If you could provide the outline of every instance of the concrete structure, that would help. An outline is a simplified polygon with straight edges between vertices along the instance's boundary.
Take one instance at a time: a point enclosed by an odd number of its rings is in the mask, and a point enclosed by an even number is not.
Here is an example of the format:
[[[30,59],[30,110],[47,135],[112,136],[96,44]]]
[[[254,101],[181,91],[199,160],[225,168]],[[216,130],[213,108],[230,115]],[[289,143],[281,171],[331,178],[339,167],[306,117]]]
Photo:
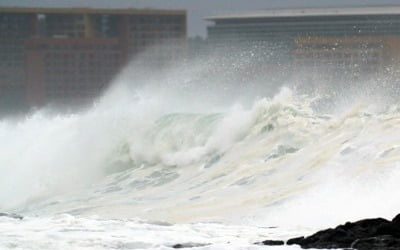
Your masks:
[[[342,8],[308,9],[282,9],[223,15],[209,17],[206,19],[215,22],[208,29],[209,40],[216,46],[224,46],[228,44],[247,48],[252,45],[262,42],[275,49],[280,49],[280,59],[288,63],[295,62],[295,68],[306,67],[323,68],[329,71],[343,71],[344,68],[352,74],[356,71],[360,73],[375,73],[380,72],[400,59],[400,6],[389,6],[387,7],[364,7]]]
[[[151,47],[157,48],[156,53],[151,53],[145,61],[156,66],[162,66],[178,58],[185,48],[184,42],[186,38],[186,12],[182,10],[122,9],[89,9],[19,8],[0,8],[0,106],[19,107],[26,107],[39,106],[49,103],[67,103],[90,100],[104,88],[128,60]]]

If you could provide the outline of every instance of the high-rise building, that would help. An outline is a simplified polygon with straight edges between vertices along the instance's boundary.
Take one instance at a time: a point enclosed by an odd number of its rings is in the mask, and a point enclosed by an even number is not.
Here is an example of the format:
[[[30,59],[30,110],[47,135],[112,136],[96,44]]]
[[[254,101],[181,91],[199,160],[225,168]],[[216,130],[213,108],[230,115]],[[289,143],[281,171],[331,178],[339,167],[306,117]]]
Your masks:
[[[33,36],[34,32],[33,19],[33,15],[28,13],[21,13],[17,15],[9,13],[1,13],[0,16],[0,110],[2,109],[9,108],[18,109],[25,105],[25,89],[26,85],[25,66],[25,40]]]
[[[150,63],[156,67],[160,67],[178,59],[185,49],[186,29],[186,12],[181,10],[129,9],[50,8],[0,8],[0,107],[16,108],[40,106],[50,103],[75,103],[93,99],[131,58],[153,47],[152,53],[147,53],[144,63]]]
[[[324,69],[329,71],[342,73],[346,71],[353,75],[357,72],[362,75],[381,72],[390,68],[400,60],[400,6],[388,6],[386,7],[364,7],[312,9],[279,9],[213,16],[206,18],[214,23],[208,27],[208,35],[210,43],[220,47],[233,46],[247,48],[262,43],[271,49],[279,51],[279,59],[293,65],[295,69],[302,68]]]

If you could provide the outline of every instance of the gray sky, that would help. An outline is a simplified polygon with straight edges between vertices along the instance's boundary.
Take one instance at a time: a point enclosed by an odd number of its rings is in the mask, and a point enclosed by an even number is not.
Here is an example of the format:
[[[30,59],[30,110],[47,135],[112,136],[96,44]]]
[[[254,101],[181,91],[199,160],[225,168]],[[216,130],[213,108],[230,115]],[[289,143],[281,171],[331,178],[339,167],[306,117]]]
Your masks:
[[[189,36],[194,36],[198,35],[205,36],[207,23],[204,19],[205,16],[229,12],[242,11],[257,10],[273,8],[286,8],[309,7],[334,7],[357,6],[386,5],[400,5],[400,0],[0,0],[0,6],[23,6],[46,7],[103,7],[126,8],[130,7],[137,8],[149,8],[186,9],[188,12],[188,32]]]

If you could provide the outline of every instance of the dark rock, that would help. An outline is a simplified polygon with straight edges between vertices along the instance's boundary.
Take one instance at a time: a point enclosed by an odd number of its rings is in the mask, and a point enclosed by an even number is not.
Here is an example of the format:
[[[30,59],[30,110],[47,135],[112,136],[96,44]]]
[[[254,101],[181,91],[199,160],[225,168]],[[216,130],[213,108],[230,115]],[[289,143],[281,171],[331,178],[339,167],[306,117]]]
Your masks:
[[[298,244],[303,248],[322,248],[326,249],[341,248],[351,248],[361,250],[387,250],[400,249],[400,215],[398,215],[391,221],[382,218],[366,219],[354,222],[349,222],[332,229],[332,228],[320,231],[308,237],[300,237],[287,240],[288,245]]]
[[[288,244],[297,244],[304,248],[342,248],[349,247],[353,241],[357,239],[352,237],[349,233],[342,229],[328,229],[326,230],[320,231],[315,234],[308,237],[304,237],[296,238],[288,240]]]
[[[209,245],[210,244],[198,243],[184,243],[180,244],[176,244],[171,247],[177,249],[184,248],[188,248],[201,247]]]
[[[392,220],[392,223],[399,224],[400,224],[400,214],[396,215]]]
[[[287,245],[291,245],[295,244],[300,245],[300,244],[304,239],[303,235],[302,237],[293,238],[288,240],[287,243]]]
[[[352,243],[351,248],[357,249],[360,250],[396,250],[400,249],[400,239],[389,235],[385,235],[383,236],[373,237],[356,240],[356,241]]]
[[[389,223],[382,225],[377,228],[377,235],[391,235],[396,237],[400,237],[400,214],[399,214]]]
[[[278,240],[263,240],[265,241],[255,243],[255,244],[260,245],[266,245],[271,246],[284,245],[284,241]]]
[[[15,219],[19,219],[22,220],[23,218],[23,216],[16,214],[10,213],[12,214],[6,213],[0,213],[0,217],[7,217]]]

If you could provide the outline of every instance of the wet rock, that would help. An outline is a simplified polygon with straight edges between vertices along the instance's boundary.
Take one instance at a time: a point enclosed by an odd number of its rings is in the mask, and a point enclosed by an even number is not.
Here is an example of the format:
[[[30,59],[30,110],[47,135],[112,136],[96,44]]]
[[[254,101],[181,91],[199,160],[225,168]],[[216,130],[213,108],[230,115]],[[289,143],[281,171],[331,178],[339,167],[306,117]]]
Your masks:
[[[265,241],[255,243],[255,244],[260,245],[266,245],[271,246],[284,245],[284,241],[276,240],[263,240]]]
[[[300,244],[304,239],[303,235],[302,237],[293,238],[288,240],[287,243],[287,245],[293,245],[295,244],[300,245]]]
[[[22,220],[23,218],[23,216],[16,214],[10,213],[12,214],[8,213],[0,213],[0,217],[8,217],[10,218]]]
[[[294,238],[287,241],[288,246],[289,245],[297,244],[306,249],[309,248],[329,249],[340,248],[349,248],[361,250],[387,250],[400,249],[400,215],[398,215],[391,221],[382,218],[366,219],[354,222],[349,222],[332,229],[332,228],[320,231],[310,236]]]
[[[389,235],[385,235],[383,236],[373,237],[356,240],[356,241],[352,243],[351,248],[362,250],[396,250],[400,249],[400,239]]]
[[[171,247],[175,249],[186,248],[202,247],[205,246],[209,245],[211,244],[197,243],[184,243],[180,244],[176,244]]]
[[[399,214],[389,223],[379,226],[377,229],[376,235],[390,235],[400,238],[400,214]]]

